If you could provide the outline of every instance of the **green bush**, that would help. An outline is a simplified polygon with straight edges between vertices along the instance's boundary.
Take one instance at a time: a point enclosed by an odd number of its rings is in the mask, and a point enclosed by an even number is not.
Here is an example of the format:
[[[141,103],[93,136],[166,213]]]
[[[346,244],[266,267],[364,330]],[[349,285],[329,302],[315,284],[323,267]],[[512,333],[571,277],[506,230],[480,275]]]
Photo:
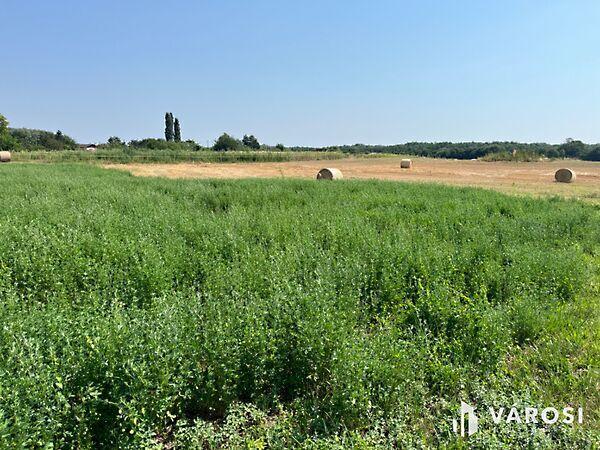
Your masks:
[[[234,151],[242,149],[243,145],[239,140],[231,136],[224,132],[215,142],[212,148],[215,151]]]
[[[13,151],[18,149],[19,148],[19,144],[15,138],[9,134],[7,133],[3,133],[5,134],[0,134],[0,151]]]
[[[247,136],[249,135],[244,135],[242,140],[242,144],[247,147],[254,150],[257,150],[261,148],[261,146],[256,137],[253,135]]]

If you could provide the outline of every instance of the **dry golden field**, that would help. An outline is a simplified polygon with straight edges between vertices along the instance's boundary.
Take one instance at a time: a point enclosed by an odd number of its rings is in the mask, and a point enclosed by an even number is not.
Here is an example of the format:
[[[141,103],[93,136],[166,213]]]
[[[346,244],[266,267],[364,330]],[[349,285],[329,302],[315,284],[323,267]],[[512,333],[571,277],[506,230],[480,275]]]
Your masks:
[[[575,160],[564,161],[516,162],[487,162],[475,160],[459,160],[420,158],[413,158],[413,169],[400,169],[400,157],[364,158],[351,158],[333,161],[299,161],[275,163],[223,163],[137,164],[111,164],[103,166],[128,171],[137,176],[179,178],[314,178],[319,169],[326,167],[337,167],[342,171],[345,179],[376,179],[415,182],[434,182],[446,184],[493,189],[512,194],[556,195],[568,198],[576,198],[595,203],[600,203],[600,163]],[[570,184],[558,183],[554,181],[554,172],[561,167],[569,167],[577,173],[577,180]]]

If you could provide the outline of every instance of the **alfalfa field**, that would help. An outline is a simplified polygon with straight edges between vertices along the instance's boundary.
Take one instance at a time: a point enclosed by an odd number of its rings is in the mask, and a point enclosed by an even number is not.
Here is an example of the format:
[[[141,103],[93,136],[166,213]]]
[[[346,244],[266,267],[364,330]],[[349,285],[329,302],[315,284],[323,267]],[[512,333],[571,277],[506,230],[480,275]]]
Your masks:
[[[360,169],[354,160],[335,161],[348,176],[342,181],[321,182],[311,179],[323,163],[296,163],[300,177],[288,177],[285,163],[258,166],[276,178],[254,179],[173,179],[134,176],[126,172],[79,164],[7,164],[0,166],[0,446],[6,448],[321,448],[590,448],[600,445],[599,395],[600,217],[597,164],[573,167],[583,174],[575,185],[561,186],[547,182],[548,194],[512,196],[490,190],[433,184],[416,160],[413,175],[400,173],[401,181],[355,180],[386,159],[364,160]],[[561,415],[556,423],[493,422],[483,414],[490,408],[557,408]],[[462,401],[476,406],[481,414],[478,433],[463,438],[452,430]],[[205,166],[147,166],[147,170],[166,177],[164,170],[203,171]],[[564,423],[563,408],[583,408],[583,422]],[[499,164],[494,180],[510,170],[515,175],[524,166]],[[559,197],[554,189],[575,189],[580,200]],[[475,162],[462,162],[467,180],[474,180]],[[512,176],[502,190],[531,180]],[[443,171],[447,161],[434,162],[429,169]],[[239,165],[226,165],[229,171],[241,170]]]

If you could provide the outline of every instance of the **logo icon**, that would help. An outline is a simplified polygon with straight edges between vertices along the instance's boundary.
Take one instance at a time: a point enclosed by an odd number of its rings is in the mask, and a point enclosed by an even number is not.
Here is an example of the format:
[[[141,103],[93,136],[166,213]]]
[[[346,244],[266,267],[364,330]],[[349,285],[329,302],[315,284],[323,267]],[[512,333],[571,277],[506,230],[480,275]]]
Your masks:
[[[453,431],[456,433],[460,433],[461,436],[470,436],[474,434],[478,431],[478,418],[475,412],[476,408],[462,401],[461,400],[460,413],[460,425],[458,419],[453,419]]]

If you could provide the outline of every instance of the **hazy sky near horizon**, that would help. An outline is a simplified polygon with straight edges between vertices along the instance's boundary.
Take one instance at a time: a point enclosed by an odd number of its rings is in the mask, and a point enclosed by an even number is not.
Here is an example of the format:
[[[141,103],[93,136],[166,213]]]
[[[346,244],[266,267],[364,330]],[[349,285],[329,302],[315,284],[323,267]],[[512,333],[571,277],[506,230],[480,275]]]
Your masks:
[[[481,141],[500,140],[560,142],[569,137],[600,143],[600,0],[397,1],[309,0],[298,2],[275,0],[147,1],[3,0],[0,5],[0,110],[14,126],[64,131],[81,142],[102,142],[113,135],[126,139],[163,136],[165,111],[171,111],[181,120],[183,136],[207,144],[224,131],[234,135],[255,134],[262,143],[316,146],[359,143],[386,144],[414,141]]]

